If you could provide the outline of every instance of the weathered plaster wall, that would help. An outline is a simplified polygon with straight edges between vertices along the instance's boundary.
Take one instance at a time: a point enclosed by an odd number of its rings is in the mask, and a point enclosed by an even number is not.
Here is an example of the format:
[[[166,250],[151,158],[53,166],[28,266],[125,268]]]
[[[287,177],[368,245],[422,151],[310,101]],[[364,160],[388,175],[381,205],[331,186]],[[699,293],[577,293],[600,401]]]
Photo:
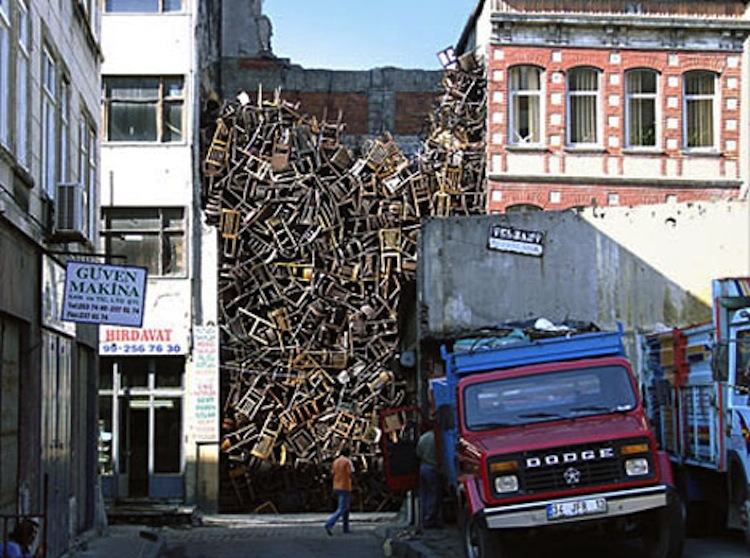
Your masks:
[[[606,328],[613,328],[619,320],[629,330],[652,327],[658,324],[678,326],[710,319],[710,279],[721,276],[750,274],[748,247],[748,205],[742,202],[721,202],[713,204],[680,204],[630,208],[589,209],[580,214],[570,211],[502,215],[431,221],[424,225],[420,258],[419,302],[422,308],[422,331],[437,337],[450,335],[462,330],[491,326],[507,320],[544,316],[553,321],[569,319],[591,320]],[[539,258],[487,250],[489,226],[500,223],[545,233],[544,257]]]

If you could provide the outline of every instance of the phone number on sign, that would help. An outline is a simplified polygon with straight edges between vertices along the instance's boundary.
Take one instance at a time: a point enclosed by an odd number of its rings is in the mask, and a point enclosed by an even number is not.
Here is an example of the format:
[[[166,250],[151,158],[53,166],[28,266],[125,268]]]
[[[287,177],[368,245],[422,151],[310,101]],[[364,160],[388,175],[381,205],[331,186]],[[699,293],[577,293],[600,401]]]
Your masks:
[[[176,354],[181,353],[181,344],[153,343],[107,343],[101,345],[101,352],[109,354]]]

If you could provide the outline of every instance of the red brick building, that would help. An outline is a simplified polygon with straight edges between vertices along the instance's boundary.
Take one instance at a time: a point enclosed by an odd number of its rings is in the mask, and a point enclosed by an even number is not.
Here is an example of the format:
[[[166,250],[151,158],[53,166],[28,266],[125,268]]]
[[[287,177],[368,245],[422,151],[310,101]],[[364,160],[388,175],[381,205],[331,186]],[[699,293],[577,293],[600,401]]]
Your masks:
[[[458,44],[458,54],[474,51],[485,59],[488,75],[488,211],[495,212],[522,209],[561,209],[591,205],[608,206],[736,198],[745,194],[747,159],[745,141],[747,122],[741,118],[748,89],[743,73],[743,45],[750,28],[744,1],[683,1],[480,0]]]

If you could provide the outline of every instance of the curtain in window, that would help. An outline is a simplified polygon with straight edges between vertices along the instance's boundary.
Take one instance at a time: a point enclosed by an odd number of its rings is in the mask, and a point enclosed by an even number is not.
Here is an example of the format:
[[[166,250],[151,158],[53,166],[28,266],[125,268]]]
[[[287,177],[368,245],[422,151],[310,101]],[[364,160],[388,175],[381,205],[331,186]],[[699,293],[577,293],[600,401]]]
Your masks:
[[[712,147],[714,143],[714,107],[715,75],[709,72],[690,72],[685,75],[685,96],[687,135],[687,147]]]
[[[590,69],[579,69],[571,72],[569,78],[570,112],[570,143],[597,143],[597,117],[598,75],[597,71]]]
[[[628,113],[628,129],[629,133],[628,142],[629,146],[656,146],[656,73],[648,70],[638,70],[627,73]]]
[[[541,138],[540,94],[541,86],[541,70],[535,67],[526,66],[510,69],[510,85],[512,101],[512,119],[513,125],[511,143],[539,143]]]

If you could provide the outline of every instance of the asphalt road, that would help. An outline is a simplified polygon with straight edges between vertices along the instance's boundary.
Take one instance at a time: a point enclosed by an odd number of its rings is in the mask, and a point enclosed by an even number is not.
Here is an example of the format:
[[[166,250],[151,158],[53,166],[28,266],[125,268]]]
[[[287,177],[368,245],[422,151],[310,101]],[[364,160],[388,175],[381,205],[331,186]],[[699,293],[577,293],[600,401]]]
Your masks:
[[[342,535],[338,525],[333,537],[328,537],[320,525],[307,523],[291,525],[264,525],[221,527],[203,527],[180,530],[172,529],[162,533],[166,542],[165,550],[161,553],[162,558],[274,558],[378,558],[383,556],[381,540],[375,530],[376,524],[359,523],[353,525],[353,534]],[[561,544],[551,541],[545,544],[532,545],[518,558],[537,558],[541,556],[574,556],[578,558],[638,558],[641,554],[639,547],[633,544],[600,541],[587,544]],[[728,534],[722,537],[707,539],[688,539],[683,558],[747,558],[750,554],[743,544],[740,536]],[[428,546],[434,550],[434,556],[442,558],[458,558],[462,555],[457,531],[447,529],[440,532],[431,532],[428,537],[432,539]]]
[[[328,536],[321,525],[282,525],[228,528],[222,527],[202,527],[183,531],[173,530],[164,534],[166,549],[161,553],[161,558],[357,558],[379,558],[383,556],[381,540],[376,537],[373,525],[354,524],[351,533],[344,536],[337,525],[333,538]]]

